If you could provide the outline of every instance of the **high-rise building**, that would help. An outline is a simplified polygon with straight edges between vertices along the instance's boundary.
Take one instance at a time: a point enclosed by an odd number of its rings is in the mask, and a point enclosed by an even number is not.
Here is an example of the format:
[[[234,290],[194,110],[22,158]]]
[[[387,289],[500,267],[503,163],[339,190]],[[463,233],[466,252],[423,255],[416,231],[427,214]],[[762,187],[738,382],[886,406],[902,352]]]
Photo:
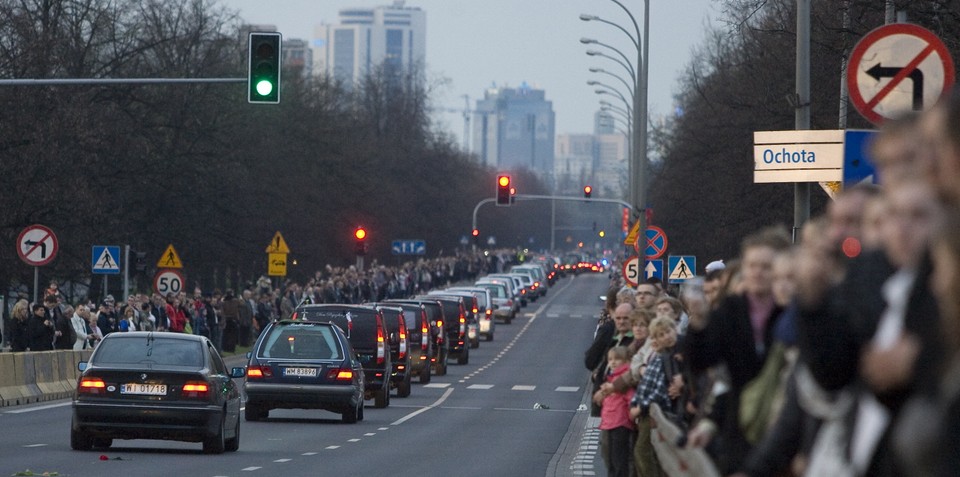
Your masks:
[[[625,199],[629,181],[628,173],[629,147],[627,137],[619,132],[606,133],[604,113],[600,112],[595,117],[595,134],[561,134],[557,136],[555,179],[556,183],[555,193],[563,195],[580,195],[583,185],[592,185],[596,197]]]
[[[348,83],[354,83],[382,65],[388,68],[406,69],[412,66],[422,66],[425,59],[425,45],[426,13],[419,8],[405,6],[404,0],[395,0],[392,5],[372,8],[347,8],[339,11],[339,24],[316,26],[313,44],[313,63],[316,73],[331,75]]]
[[[308,45],[307,41],[300,39],[284,39],[281,47],[282,61],[283,68],[288,70],[295,71],[302,75],[309,75],[312,70],[312,52]]]
[[[473,114],[473,152],[481,163],[502,170],[525,168],[540,176],[549,187],[553,187],[555,124],[555,114],[552,108],[552,102],[545,99],[545,91],[531,87],[524,82],[519,88],[493,87],[486,90],[484,98],[477,101]]]

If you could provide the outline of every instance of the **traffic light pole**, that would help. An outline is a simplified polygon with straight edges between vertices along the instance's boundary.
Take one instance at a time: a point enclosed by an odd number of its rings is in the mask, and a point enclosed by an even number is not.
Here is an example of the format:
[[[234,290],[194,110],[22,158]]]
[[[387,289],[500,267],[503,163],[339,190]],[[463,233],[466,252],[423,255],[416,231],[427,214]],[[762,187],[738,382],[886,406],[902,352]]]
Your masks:
[[[553,201],[553,207],[551,227],[551,249],[554,248],[553,222],[555,214],[555,205],[557,200],[568,201],[584,201],[598,203],[609,203],[616,204],[628,209],[632,210],[633,208],[629,203],[622,200],[614,199],[590,198],[563,196],[539,195],[517,194],[512,196],[518,200],[549,200]],[[496,202],[496,198],[487,198],[478,202],[474,209],[472,217],[472,230],[477,229],[477,217],[479,209],[486,203]],[[476,251],[476,243],[473,244],[474,251]]]
[[[106,85],[129,84],[178,84],[201,83],[244,83],[249,80],[246,78],[61,78],[57,79],[0,79],[0,86],[34,86],[57,85]]]

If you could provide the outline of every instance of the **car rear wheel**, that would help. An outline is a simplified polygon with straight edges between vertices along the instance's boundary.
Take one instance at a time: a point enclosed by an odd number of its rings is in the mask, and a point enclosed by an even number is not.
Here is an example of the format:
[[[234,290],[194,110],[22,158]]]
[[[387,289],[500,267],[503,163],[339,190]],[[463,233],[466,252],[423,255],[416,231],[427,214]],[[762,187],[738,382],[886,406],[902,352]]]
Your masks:
[[[403,398],[409,397],[411,393],[411,376],[408,372],[403,381],[398,385],[398,389],[397,396]]]
[[[493,332],[489,332],[491,333],[486,334],[486,341],[491,342],[489,341],[493,341],[494,337],[494,336]]]
[[[423,366],[420,372],[419,382],[422,384],[426,384],[430,383],[431,379],[431,366],[427,365],[428,366]]]
[[[464,347],[462,352],[457,361],[458,364],[463,365],[468,364],[469,360],[469,349],[468,347]]]
[[[92,439],[87,433],[81,430],[73,430],[72,428],[70,437],[71,447],[73,450],[84,451],[91,450],[92,446]]]
[[[385,388],[378,391],[375,396],[375,408],[385,408],[389,405],[389,401],[390,393],[389,388]]]
[[[235,428],[235,435],[232,439],[227,439],[225,443],[225,450],[228,452],[234,452],[239,449],[240,441],[240,417],[238,412],[236,419]]]
[[[363,406],[362,401],[351,409],[342,413],[342,422],[349,424],[355,424],[361,419],[362,407]]]
[[[470,342],[470,348],[478,348],[480,344],[479,336],[478,335],[475,339],[471,339]]]
[[[225,420],[225,416],[222,416],[220,425],[217,433],[204,439],[202,446],[204,454],[220,454],[224,452],[226,445],[224,433]]]
[[[246,421],[250,422],[259,421],[266,418],[268,416],[269,410],[265,408],[258,405],[247,403],[245,408],[244,415]]]

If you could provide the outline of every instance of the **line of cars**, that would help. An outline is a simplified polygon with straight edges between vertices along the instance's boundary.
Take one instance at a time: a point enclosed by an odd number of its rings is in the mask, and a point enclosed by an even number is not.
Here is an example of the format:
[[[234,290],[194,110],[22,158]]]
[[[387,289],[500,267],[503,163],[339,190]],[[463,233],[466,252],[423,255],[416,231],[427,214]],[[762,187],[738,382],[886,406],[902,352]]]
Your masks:
[[[113,333],[104,339],[87,362],[79,363],[82,372],[73,404],[71,447],[77,450],[111,447],[113,439],[165,439],[203,443],[203,452],[218,453],[238,450],[240,437],[241,389],[232,379],[245,377],[242,388],[247,400],[242,415],[248,422],[266,419],[272,409],[320,409],[340,414],[345,424],[364,420],[364,401],[372,399],[375,408],[388,407],[394,390],[399,398],[410,396],[413,379],[424,385],[433,377],[447,374],[448,361],[468,365],[470,349],[494,339],[497,321],[509,325],[526,303],[545,295],[557,276],[558,261],[553,260],[548,268],[536,262],[515,266],[507,273],[486,275],[471,285],[452,287],[409,298],[356,305],[330,304],[302,304],[290,319],[270,323],[259,336],[248,356],[247,366],[228,369],[208,339],[195,335],[147,332]]]

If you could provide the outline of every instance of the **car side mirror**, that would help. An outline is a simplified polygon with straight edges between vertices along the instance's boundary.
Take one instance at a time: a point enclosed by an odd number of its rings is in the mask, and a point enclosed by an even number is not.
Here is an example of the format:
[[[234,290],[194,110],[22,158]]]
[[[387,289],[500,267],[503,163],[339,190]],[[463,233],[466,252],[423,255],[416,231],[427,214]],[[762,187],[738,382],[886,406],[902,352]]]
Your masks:
[[[246,368],[244,367],[233,367],[231,371],[231,377],[234,378],[243,378],[246,374]]]
[[[88,363],[84,361],[80,361],[77,366],[78,370],[82,372],[83,371],[87,368],[88,364]]]

